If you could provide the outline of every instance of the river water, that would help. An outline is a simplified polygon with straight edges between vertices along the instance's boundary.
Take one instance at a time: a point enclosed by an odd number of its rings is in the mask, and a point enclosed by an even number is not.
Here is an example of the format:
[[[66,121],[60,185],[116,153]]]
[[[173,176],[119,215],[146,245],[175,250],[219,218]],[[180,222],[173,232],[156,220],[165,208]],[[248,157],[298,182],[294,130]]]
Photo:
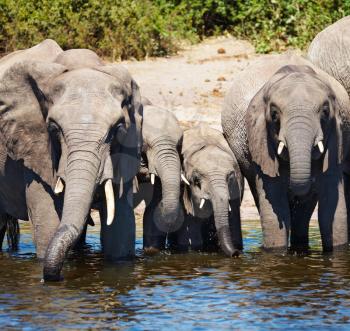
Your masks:
[[[317,227],[313,224],[311,230],[311,254],[301,256],[266,253],[260,249],[261,239],[259,222],[251,221],[244,224],[244,236],[245,252],[239,259],[229,259],[217,254],[164,254],[154,257],[144,257],[141,250],[142,238],[137,239],[137,257],[135,261],[111,264],[105,262],[100,254],[99,231],[97,226],[89,230],[88,239],[89,247],[82,253],[71,253],[64,267],[64,281],[52,284],[40,283],[42,269],[35,257],[29,229],[25,226],[22,230],[20,250],[16,253],[9,253],[5,248],[0,255],[0,330],[27,330],[78,329],[185,330],[228,329],[257,330],[275,329],[298,330],[313,328],[333,330],[350,329],[350,252],[339,252],[327,255],[320,254],[320,240]]]

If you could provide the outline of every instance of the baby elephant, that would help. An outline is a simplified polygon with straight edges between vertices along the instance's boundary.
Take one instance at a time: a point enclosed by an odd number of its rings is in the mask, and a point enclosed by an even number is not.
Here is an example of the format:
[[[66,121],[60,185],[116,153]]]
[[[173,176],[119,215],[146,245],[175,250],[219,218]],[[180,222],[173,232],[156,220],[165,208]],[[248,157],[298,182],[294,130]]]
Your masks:
[[[171,249],[180,250],[216,250],[219,246],[227,256],[237,256],[243,247],[240,218],[240,205],[244,186],[244,182],[235,157],[221,132],[202,124],[184,132],[182,150],[183,180],[186,185],[183,188],[183,202],[186,213],[184,224],[180,229],[169,237],[169,245]]]

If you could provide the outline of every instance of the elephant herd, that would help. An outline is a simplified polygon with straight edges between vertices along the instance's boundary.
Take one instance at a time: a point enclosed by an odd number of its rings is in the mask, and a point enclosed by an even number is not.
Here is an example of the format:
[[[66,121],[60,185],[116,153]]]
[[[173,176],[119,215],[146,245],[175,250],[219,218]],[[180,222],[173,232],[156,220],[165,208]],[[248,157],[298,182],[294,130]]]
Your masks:
[[[317,203],[319,227],[324,252],[348,245],[348,210],[350,202],[350,17],[346,17],[319,33],[311,43],[307,58],[289,54],[267,56],[257,60],[236,75],[224,100],[221,119],[222,133],[204,124],[183,131],[173,113],[152,103],[141,94],[138,85],[125,68],[118,64],[107,63],[89,49],[62,50],[54,40],[46,40],[31,48],[14,52],[0,59],[0,242],[7,232],[10,248],[17,248],[18,219],[30,221],[38,259],[43,259],[43,277],[46,282],[60,280],[64,260],[70,250],[84,243],[87,225],[93,223],[90,214],[92,208],[100,213],[102,250],[108,259],[131,258],[135,252],[135,223],[134,208],[143,200],[146,204],[143,219],[143,244],[145,253],[153,254],[165,249],[184,252],[189,250],[208,251],[222,250],[228,257],[237,256],[243,249],[240,213],[245,178],[249,185],[261,218],[264,249],[304,251],[308,249],[308,231],[310,219]]]

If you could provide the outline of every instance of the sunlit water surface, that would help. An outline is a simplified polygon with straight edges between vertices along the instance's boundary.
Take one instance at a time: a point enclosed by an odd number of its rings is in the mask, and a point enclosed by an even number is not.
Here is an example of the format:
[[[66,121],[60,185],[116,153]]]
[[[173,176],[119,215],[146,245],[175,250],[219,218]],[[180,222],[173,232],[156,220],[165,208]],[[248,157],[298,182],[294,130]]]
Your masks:
[[[18,330],[87,329],[179,330],[232,329],[252,330],[273,329],[297,330],[313,328],[317,330],[326,328],[330,330],[350,329],[350,252],[340,252],[329,255],[321,255],[318,229],[314,224],[311,230],[312,252],[308,255],[298,256],[267,253],[260,250],[261,230],[258,222],[245,222],[244,229],[245,252],[239,259],[230,259],[218,254],[164,254],[154,257],[144,257],[141,250],[142,238],[137,239],[137,257],[135,261],[115,264],[106,263],[100,253],[99,235],[97,226],[91,229],[87,239],[89,247],[85,252],[72,254],[64,266],[64,281],[56,284],[46,284],[40,283],[42,269],[40,263],[36,260],[29,230],[22,227],[21,243],[19,253],[10,253],[5,249],[0,255],[0,329]]]

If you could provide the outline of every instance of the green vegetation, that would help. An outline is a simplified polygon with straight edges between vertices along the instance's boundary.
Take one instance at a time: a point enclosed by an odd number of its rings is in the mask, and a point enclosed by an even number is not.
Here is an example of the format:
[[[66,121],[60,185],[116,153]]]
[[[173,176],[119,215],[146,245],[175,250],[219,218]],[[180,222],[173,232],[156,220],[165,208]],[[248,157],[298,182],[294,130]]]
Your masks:
[[[53,38],[64,48],[88,47],[97,51],[100,55],[112,58],[127,58],[134,57],[138,59],[148,56],[160,56],[177,52],[181,41],[186,40],[194,43],[205,37],[229,32],[237,37],[251,40],[259,52],[269,52],[275,50],[281,50],[287,47],[305,48],[313,37],[326,26],[346,15],[350,14],[350,0],[231,0],[58,0],[0,0],[0,53],[7,53],[19,48],[25,48],[37,43],[46,38]]]

